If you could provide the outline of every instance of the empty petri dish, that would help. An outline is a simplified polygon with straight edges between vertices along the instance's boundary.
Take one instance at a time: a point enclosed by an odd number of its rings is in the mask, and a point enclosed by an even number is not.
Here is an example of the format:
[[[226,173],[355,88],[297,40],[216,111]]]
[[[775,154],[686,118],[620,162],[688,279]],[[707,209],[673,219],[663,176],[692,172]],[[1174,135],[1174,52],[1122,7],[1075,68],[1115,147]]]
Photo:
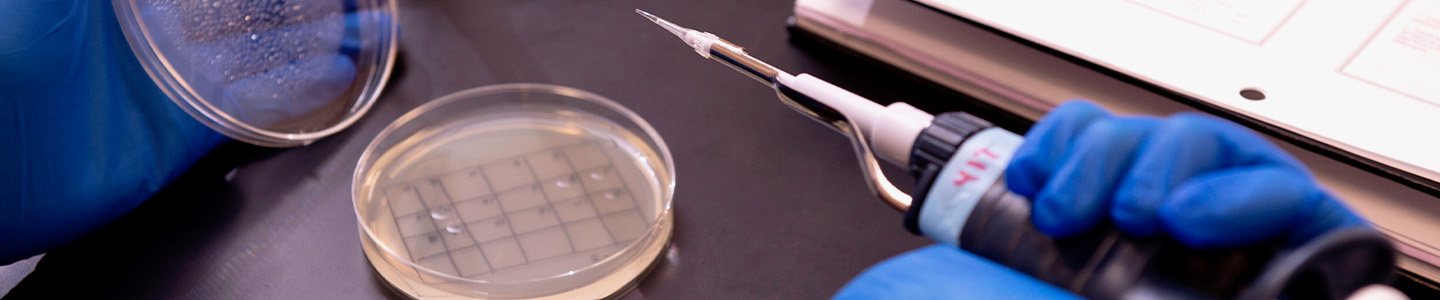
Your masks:
[[[598,95],[570,88],[538,84],[505,84],[466,90],[431,101],[403,115],[381,132],[364,151],[354,176],[354,205],[362,230],[362,248],[378,274],[400,292],[414,298],[558,299],[603,298],[623,294],[655,264],[670,239],[673,219],[669,206],[674,186],[672,161],[665,145],[653,129],[634,113]]]
[[[149,75],[169,98],[194,118],[221,133],[241,141],[264,146],[283,147],[304,145],[344,129],[361,117],[375,101],[391,71],[397,47],[396,3],[388,0],[297,0],[275,1],[232,0],[112,0],[117,18],[131,48]]]

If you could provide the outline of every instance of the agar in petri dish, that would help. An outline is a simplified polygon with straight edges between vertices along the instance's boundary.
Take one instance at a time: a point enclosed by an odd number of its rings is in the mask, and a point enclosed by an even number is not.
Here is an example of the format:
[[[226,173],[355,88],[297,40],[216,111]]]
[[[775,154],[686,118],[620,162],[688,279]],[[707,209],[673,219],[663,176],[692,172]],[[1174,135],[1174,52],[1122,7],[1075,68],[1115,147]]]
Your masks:
[[[604,298],[624,292],[654,264],[668,241],[672,219],[669,209],[673,169],[663,143],[640,118],[603,98],[571,89],[542,85],[522,84],[496,86],[461,92],[424,105],[396,121],[368,147],[356,175],[356,210],[365,234],[365,252],[378,272],[400,292],[415,298],[489,298],[493,299]]]

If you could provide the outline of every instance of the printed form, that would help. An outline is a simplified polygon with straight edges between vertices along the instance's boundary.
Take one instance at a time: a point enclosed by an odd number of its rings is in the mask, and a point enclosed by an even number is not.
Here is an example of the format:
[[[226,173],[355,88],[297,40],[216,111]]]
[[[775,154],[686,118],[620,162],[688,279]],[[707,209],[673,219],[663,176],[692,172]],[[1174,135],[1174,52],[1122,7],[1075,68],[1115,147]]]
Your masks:
[[[918,0],[923,4],[966,18],[1195,99],[1292,131],[1310,138],[1432,180],[1440,180],[1440,126],[1440,0],[1134,0],[1050,1]]]
[[[1384,26],[1356,55],[1344,68],[1343,72],[1356,78],[1417,98],[1436,103],[1440,103],[1440,73],[1440,1],[1410,1],[1387,22]]]

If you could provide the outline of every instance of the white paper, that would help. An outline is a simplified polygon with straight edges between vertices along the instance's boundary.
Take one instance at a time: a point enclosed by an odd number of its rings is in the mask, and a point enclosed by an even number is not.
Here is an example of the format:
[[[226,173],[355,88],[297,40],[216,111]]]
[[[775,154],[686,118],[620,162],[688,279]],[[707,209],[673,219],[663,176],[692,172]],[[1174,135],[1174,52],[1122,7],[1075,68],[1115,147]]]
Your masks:
[[[1254,43],[1260,43],[1297,9],[1303,4],[1304,0],[1132,0],[1130,1],[1186,21]]]
[[[1082,1],[1042,0],[993,1],[979,0],[919,0],[919,2],[987,25],[1025,39],[1250,118],[1255,119],[1417,175],[1440,181],[1440,137],[1433,133],[1440,125],[1440,31],[1440,0],[1104,0]],[[1247,100],[1238,94],[1243,89],[1259,89],[1267,94],[1264,101]]]
[[[1382,87],[1435,104],[1440,105],[1440,72],[1440,0],[1412,0],[1403,7],[1370,41],[1343,70],[1347,74]]]
[[[832,17],[856,27],[863,26],[871,8],[875,0],[797,0],[797,6],[801,7],[805,7],[812,10],[830,12]]]

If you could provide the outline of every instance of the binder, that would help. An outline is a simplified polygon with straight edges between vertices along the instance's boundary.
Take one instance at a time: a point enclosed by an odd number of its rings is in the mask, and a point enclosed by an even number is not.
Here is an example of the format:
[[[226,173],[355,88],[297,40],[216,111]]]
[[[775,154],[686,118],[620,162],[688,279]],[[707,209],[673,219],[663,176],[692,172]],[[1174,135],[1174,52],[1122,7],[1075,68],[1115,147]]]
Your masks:
[[[1071,99],[1090,99],[1118,113],[1164,115],[1185,111],[1199,111],[1231,119],[1263,133],[1311,167],[1320,181],[1397,243],[1402,255],[1399,265],[1405,274],[1433,282],[1440,281],[1440,208],[1440,194],[1433,172],[1293,128],[1232,110],[1106,66],[1009,33],[979,21],[958,17],[954,13],[917,2],[901,0],[798,0],[795,7],[792,28],[813,36],[1034,121],[1055,105]]]

